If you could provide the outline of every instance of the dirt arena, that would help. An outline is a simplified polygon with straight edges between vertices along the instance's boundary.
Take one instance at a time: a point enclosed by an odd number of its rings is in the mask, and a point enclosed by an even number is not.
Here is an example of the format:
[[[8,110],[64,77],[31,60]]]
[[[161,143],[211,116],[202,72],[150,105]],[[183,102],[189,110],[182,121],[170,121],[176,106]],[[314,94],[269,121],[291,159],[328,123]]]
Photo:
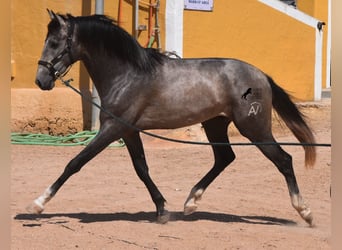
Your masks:
[[[314,169],[305,169],[304,164],[304,151],[299,147],[283,147],[292,155],[297,179],[303,197],[313,212],[315,227],[309,227],[292,207],[284,178],[271,163],[254,147],[235,147],[236,159],[209,187],[204,194],[196,213],[188,216],[183,215],[183,205],[192,187],[212,167],[213,159],[210,146],[190,146],[158,141],[144,136],[146,154],[151,176],[168,202],[166,207],[171,213],[170,221],[163,225],[155,223],[155,208],[146,189],[135,173],[126,149],[109,147],[89,163],[78,173],[70,178],[53,199],[47,205],[42,215],[29,215],[24,208],[41,194],[60,174],[69,160],[81,150],[83,146],[65,147],[12,145],[11,207],[12,225],[12,249],[207,249],[331,249],[331,201],[330,197],[331,157],[331,149],[327,147],[317,147],[317,161]],[[308,103],[301,105],[308,118],[317,138],[317,142],[330,143],[331,136],[330,111],[330,99],[317,103]],[[204,140],[201,128],[197,127],[173,131],[157,131],[165,135],[185,139]],[[274,133],[278,141],[296,142],[294,136],[282,126],[276,123]],[[247,141],[235,133],[231,138],[232,142]]]

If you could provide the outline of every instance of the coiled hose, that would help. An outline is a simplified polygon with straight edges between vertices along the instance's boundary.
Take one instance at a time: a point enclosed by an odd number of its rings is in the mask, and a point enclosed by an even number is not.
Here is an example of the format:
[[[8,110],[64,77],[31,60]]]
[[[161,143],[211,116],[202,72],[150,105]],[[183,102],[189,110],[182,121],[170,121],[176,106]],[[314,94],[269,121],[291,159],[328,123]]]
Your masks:
[[[27,133],[11,133],[11,144],[32,145],[36,145],[59,146],[76,146],[81,145],[85,146],[94,138],[98,131],[82,131],[77,133],[64,136],[54,136],[46,134],[42,134],[38,133],[39,134]],[[124,141],[121,139],[109,145],[109,146],[114,147],[124,147],[125,145]]]

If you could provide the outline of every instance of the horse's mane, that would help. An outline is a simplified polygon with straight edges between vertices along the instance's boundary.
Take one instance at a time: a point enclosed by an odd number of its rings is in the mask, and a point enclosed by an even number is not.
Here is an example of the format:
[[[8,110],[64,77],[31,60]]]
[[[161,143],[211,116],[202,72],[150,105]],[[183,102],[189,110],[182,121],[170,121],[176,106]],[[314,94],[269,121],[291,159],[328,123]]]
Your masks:
[[[104,15],[81,16],[75,17],[69,14],[60,16],[64,19],[73,22],[77,25],[78,33],[78,39],[89,48],[96,50],[96,49],[109,55],[118,57],[122,62],[131,64],[140,70],[147,71],[154,70],[156,66],[162,64],[166,56],[161,53],[157,50],[153,48],[143,48],[128,32],[116,25],[116,21],[109,17]],[[53,26],[52,21],[49,26]]]

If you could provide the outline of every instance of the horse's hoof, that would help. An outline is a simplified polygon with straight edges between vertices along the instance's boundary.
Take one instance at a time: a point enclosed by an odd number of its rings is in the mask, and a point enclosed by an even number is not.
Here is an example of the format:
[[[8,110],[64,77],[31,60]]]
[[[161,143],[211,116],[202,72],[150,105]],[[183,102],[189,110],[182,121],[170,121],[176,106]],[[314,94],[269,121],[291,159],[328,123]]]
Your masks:
[[[184,215],[189,215],[193,213],[197,210],[197,205],[193,203],[194,204],[184,206]]]
[[[315,225],[313,222],[313,218],[310,219],[312,220],[306,220],[306,221],[312,229],[313,227],[314,229]]]
[[[306,210],[301,212],[300,214],[305,221],[311,226],[309,227],[314,227],[313,218],[312,211],[311,213],[310,209],[308,209]]]
[[[160,224],[165,224],[169,221],[170,217],[170,213],[166,210],[164,210],[164,212],[162,214],[157,216],[157,222]]]
[[[312,227],[314,227],[313,220],[313,216],[311,210],[305,203],[303,200],[303,199],[300,194],[294,194],[296,195],[291,195],[291,201],[293,206],[304,220]]]
[[[198,204],[197,206],[197,202],[201,200],[202,196],[202,195],[204,191],[202,188],[198,189],[193,188],[190,193],[186,201],[185,200],[184,209],[184,215],[189,215],[193,213],[197,210]]]
[[[43,211],[44,209],[45,208],[39,205],[35,202],[32,202],[31,204],[26,207],[26,211],[32,214],[41,214]]]

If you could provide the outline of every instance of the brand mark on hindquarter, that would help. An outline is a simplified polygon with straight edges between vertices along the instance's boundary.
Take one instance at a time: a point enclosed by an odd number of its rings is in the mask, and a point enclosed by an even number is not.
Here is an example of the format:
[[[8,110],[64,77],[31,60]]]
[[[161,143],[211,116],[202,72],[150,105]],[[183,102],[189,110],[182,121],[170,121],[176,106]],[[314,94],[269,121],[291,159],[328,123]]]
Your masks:
[[[255,115],[256,115],[262,111],[262,108],[260,103],[258,102],[252,102],[250,105],[250,110],[249,108],[248,116]]]

